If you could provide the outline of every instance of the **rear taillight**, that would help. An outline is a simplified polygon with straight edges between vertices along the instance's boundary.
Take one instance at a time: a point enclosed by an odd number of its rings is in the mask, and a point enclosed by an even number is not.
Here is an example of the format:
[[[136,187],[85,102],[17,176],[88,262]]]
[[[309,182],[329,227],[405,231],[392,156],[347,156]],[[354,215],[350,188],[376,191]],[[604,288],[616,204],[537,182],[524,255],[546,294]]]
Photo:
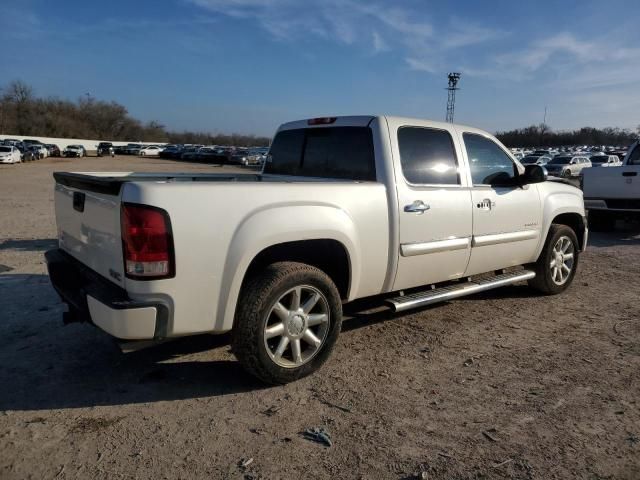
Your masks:
[[[137,279],[156,279],[173,277],[175,272],[173,242],[170,221],[167,212],[159,208],[142,205],[125,203],[122,207],[121,214],[121,225],[125,272],[127,277]]]

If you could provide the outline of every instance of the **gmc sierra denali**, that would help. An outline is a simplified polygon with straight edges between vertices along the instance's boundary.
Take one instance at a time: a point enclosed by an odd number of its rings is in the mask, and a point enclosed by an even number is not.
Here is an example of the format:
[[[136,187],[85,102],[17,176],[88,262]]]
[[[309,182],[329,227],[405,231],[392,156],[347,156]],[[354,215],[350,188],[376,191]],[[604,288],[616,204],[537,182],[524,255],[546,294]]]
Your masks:
[[[398,312],[522,281],[545,294],[559,294],[571,284],[588,237],[582,191],[572,186],[546,180],[546,171],[538,165],[523,166],[492,135],[472,127],[389,116],[318,117],[284,124],[278,129],[260,174],[55,173],[55,204],[60,248],[45,253],[52,283],[69,309],[65,321],[88,321],[117,338],[132,340],[162,339],[193,334],[231,332],[233,351],[249,372],[269,383],[291,382],[318,369],[331,353],[341,328],[343,303],[374,295]]]

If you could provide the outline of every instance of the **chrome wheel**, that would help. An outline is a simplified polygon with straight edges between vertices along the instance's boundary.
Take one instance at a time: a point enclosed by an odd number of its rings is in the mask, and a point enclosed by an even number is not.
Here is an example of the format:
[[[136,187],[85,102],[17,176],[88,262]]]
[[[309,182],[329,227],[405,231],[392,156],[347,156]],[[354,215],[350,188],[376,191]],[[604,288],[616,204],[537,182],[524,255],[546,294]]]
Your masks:
[[[320,350],[326,339],[330,323],[330,316],[328,303],[324,295],[317,289],[308,285],[293,287],[279,298],[270,309],[264,321],[264,341],[267,352],[275,364],[287,368],[296,368],[310,361]]]
[[[569,278],[573,270],[574,264],[575,247],[570,238],[566,236],[561,236],[554,245],[551,256],[550,269],[552,281],[557,285],[564,285]]]

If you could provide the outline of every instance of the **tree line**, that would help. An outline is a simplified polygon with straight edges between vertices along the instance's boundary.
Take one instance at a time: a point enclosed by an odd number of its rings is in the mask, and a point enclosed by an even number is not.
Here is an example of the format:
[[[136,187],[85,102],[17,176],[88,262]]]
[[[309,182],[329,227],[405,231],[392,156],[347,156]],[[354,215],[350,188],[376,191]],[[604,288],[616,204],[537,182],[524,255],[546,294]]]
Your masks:
[[[0,90],[0,132],[24,136],[31,136],[167,143],[211,144],[245,146],[267,146],[271,140],[267,137],[235,134],[216,134],[204,132],[178,132],[170,131],[158,121],[144,123],[132,117],[124,106],[112,101],[102,101],[87,95],[75,101],[65,100],[54,97],[40,98],[36,96],[32,87],[20,80],[14,80]],[[508,131],[497,132],[496,136],[508,147],[525,147],[577,145],[628,145],[636,140],[640,132],[640,125],[636,133],[626,129],[608,127],[601,129],[586,127],[570,131],[552,131],[546,123]]]
[[[608,127],[600,129],[591,127],[583,127],[577,130],[563,131],[552,131],[546,123],[502,132],[497,132],[496,136],[506,147],[538,147],[543,146],[552,147],[582,145],[596,145],[627,146],[636,141],[640,135],[640,124],[636,132],[626,129]]]
[[[125,106],[113,101],[102,101],[87,95],[74,101],[60,99],[55,97],[41,98],[36,96],[33,88],[23,81],[15,80],[0,89],[0,133],[22,136],[31,136],[90,139],[120,141],[133,141],[167,143],[211,144],[243,146],[268,146],[270,141],[269,137],[235,134],[223,134],[185,131],[181,132],[170,131],[158,121],[143,122],[131,116]]]

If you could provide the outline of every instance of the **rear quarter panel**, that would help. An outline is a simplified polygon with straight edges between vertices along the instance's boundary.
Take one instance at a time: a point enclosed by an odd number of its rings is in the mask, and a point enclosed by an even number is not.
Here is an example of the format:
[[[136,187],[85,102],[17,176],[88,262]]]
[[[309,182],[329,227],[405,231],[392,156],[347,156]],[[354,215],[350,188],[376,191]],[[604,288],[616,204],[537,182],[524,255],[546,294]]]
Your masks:
[[[123,201],[153,205],[165,209],[169,214],[173,230],[176,260],[176,278],[147,282],[126,279],[126,287],[132,298],[165,301],[173,313],[169,327],[170,337],[201,332],[223,332],[231,329],[239,292],[247,267],[260,251],[274,244],[309,239],[333,239],[343,244],[350,258],[351,280],[349,299],[380,293],[386,273],[389,236],[386,188],[381,184],[345,182],[264,182],[228,183],[185,182],[129,183],[124,186]]]

